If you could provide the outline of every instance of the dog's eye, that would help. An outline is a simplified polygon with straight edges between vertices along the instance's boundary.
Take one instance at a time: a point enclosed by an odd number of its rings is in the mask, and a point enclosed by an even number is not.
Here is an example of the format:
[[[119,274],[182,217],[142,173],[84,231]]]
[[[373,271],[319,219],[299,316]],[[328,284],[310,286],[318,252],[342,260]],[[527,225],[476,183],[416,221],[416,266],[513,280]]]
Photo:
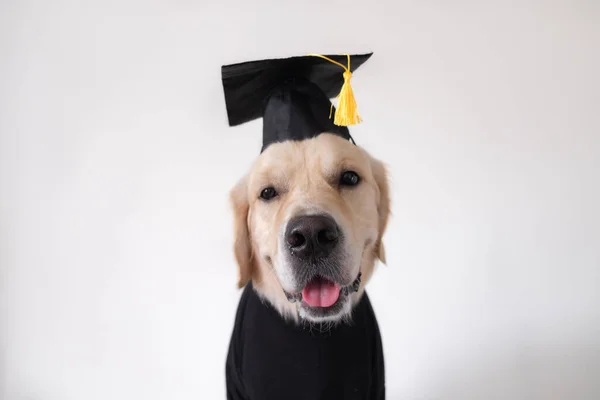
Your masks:
[[[263,200],[270,200],[275,197],[277,196],[277,191],[272,187],[267,187],[261,191],[260,196]]]
[[[341,175],[340,180],[340,184],[342,185],[349,186],[353,186],[357,185],[360,181],[360,177],[359,176],[356,172],[352,171],[346,171]]]

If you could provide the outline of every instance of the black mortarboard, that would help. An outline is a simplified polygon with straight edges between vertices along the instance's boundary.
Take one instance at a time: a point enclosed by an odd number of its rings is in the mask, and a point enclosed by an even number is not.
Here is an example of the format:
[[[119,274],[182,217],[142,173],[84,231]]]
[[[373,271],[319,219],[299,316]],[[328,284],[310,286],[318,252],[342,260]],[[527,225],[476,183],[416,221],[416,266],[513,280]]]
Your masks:
[[[270,59],[222,66],[222,78],[229,125],[235,126],[263,117],[263,144],[261,152],[272,143],[290,140],[304,140],[325,132],[336,134],[348,140],[352,140],[347,126],[360,122],[349,80],[353,72],[371,57],[372,53],[358,55],[312,55],[279,59]],[[334,108],[329,99],[339,94],[338,111]]]

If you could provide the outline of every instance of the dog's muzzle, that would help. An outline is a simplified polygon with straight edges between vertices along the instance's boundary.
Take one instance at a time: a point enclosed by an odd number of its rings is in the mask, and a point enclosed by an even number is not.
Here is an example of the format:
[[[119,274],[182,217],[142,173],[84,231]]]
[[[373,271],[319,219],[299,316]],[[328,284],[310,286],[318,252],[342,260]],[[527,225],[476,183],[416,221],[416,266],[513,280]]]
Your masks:
[[[340,289],[340,295],[348,296],[353,293],[358,292],[361,282],[361,277],[362,273],[360,271],[357,277],[350,285],[345,286]],[[298,302],[302,301],[302,291],[293,294],[283,290],[284,293],[287,299],[292,303]]]

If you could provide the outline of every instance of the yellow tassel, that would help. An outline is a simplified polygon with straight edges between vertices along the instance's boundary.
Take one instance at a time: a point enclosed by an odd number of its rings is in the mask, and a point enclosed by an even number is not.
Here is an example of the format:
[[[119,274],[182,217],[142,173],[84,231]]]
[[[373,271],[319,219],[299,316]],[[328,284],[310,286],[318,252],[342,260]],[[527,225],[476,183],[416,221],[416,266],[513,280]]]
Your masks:
[[[345,70],[343,74],[344,80],[341,90],[337,97],[338,99],[338,106],[337,106],[334,120],[334,124],[340,126],[348,126],[358,124],[362,121],[358,112],[357,106],[352,87],[350,83],[352,75],[350,68],[350,56],[347,54],[348,63],[347,67],[340,63],[322,55],[316,54],[309,54],[309,56],[314,56],[322,58],[339,66]],[[330,119],[333,108],[333,103],[330,112]]]

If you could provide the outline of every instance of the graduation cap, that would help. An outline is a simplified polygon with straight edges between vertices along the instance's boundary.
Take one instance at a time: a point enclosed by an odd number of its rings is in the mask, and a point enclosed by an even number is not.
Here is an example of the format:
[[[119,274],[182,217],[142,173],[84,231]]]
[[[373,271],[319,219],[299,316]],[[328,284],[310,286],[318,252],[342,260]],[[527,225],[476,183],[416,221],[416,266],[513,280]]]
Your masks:
[[[325,132],[335,134],[353,142],[348,127],[361,122],[357,109],[350,81],[353,72],[371,57],[372,53],[358,55],[325,55],[311,54],[306,56],[246,62],[222,66],[222,78],[229,125],[235,126],[263,117],[263,144],[261,152],[265,150],[270,144],[290,140],[302,140],[311,138]],[[337,110],[329,100],[337,95],[338,99],[338,106]]]

